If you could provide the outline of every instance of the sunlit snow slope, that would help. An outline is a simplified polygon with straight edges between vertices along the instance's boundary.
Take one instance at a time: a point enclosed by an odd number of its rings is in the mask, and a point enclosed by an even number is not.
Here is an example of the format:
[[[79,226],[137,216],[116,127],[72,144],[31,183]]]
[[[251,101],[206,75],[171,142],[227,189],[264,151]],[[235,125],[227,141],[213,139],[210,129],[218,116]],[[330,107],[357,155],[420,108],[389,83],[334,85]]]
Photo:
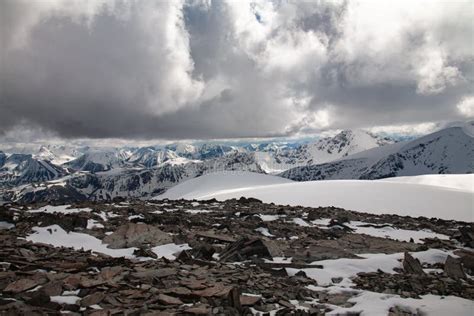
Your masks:
[[[171,199],[196,199],[219,192],[229,190],[246,188],[249,189],[260,186],[265,186],[288,183],[293,183],[293,181],[279,177],[257,173],[247,172],[229,171],[231,172],[221,172],[208,174],[195,178],[191,179],[171,188],[162,195],[158,196],[158,199],[162,199],[166,198]]]
[[[446,187],[450,182],[451,175],[440,175],[444,179],[438,181],[446,186],[433,185],[436,175],[432,175],[431,184],[427,185],[414,183],[407,177],[400,179],[394,177],[391,181],[357,180],[344,180],[293,182],[287,182],[277,177],[251,173],[227,174],[220,173],[207,175],[187,181],[172,188],[158,198],[183,199],[209,199],[214,198],[222,200],[244,196],[257,198],[265,202],[313,207],[324,206],[336,206],[352,210],[380,214],[389,213],[402,215],[434,217],[474,222],[474,195],[472,191],[460,189],[458,184],[453,188]],[[470,175],[465,177],[465,182],[472,182],[474,176]],[[457,179],[461,179],[458,175],[454,175]]]
[[[415,176],[399,177],[382,179],[377,181],[405,183],[419,184],[450,188],[474,193],[474,174],[455,174],[445,175],[439,174],[441,175],[429,175]]]

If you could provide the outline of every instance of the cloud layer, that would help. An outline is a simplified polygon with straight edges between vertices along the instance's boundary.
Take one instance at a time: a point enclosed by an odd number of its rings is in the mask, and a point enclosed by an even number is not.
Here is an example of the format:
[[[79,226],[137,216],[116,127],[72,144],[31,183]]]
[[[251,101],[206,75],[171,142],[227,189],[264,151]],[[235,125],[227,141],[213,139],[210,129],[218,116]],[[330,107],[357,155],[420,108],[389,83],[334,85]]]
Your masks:
[[[66,138],[217,138],[273,136],[309,133],[327,129],[401,125],[446,120],[458,120],[472,117],[474,61],[473,38],[474,34],[472,2],[466,1],[330,1],[110,1],[100,0],[41,1],[7,0],[0,2],[2,38],[1,65],[0,133],[10,133],[20,126],[47,131]]]

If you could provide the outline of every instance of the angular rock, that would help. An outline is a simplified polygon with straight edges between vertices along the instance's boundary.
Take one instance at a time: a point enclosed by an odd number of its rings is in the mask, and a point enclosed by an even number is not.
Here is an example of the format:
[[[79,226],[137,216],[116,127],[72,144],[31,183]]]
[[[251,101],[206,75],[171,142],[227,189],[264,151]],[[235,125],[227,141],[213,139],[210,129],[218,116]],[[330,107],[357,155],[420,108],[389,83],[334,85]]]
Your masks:
[[[278,304],[285,307],[289,309],[294,309],[294,305],[289,302],[288,302],[284,300],[280,300],[279,299]]]
[[[184,296],[188,296],[192,293],[191,290],[185,287],[173,287],[175,288],[170,288],[165,290],[165,293],[169,294],[173,294],[179,297]]]
[[[165,305],[181,305],[184,303],[178,298],[163,294],[159,294],[157,299],[158,299],[159,302]]]
[[[331,280],[333,283],[338,284],[338,283],[342,282],[343,278],[341,277],[334,277],[332,278],[331,279]]]
[[[474,224],[470,224],[472,225],[461,227],[460,226],[459,231],[460,235],[458,239],[466,246],[469,247],[474,248]]]
[[[459,256],[463,266],[467,270],[469,274],[473,275],[474,273],[474,251],[470,251],[466,249],[462,249],[454,252],[455,255]]]
[[[173,242],[171,236],[154,226],[145,224],[128,223],[119,227],[115,232],[107,236],[103,239],[103,243],[108,244],[108,247],[112,249],[134,247],[141,247],[147,244],[151,246],[157,246]]]
[[[206,315],[210,314],[211,310],[211,308],[207,305],[202,305],[200,306],[193,307],[186,309],[185,308],[185,312],[192,315]]]
[[[41,287],[40,291],[46,295],[49,296],[54,296],[61,295],[62,291],[62,282],[58,281],[52,281],[48,283]]]
[[[70,232],[68,231],[73,231],[77,228],[85,229],[87,226],[88,218],[77,214],[58,214],[42,213],[38,213],[38,221],[42,222],[44,226],[56,224],[62,227],[65,231]]]
[[[240,298],[240,304],[243,306],[252,306],[261,301],[261,296],[257,296],[241,295]]]
[[[9,284],[4,290],[5,292],[18,293],[23,292],[25,291],[33,288],[40,284],[41,283],[36,280],[32,279],[21,279]]]
[[[184,286],[191,290],[202,290],[206,288],[206,286],[202,280],[183,280],[179,283]]]
[[[249,197],[250,198],[243,197],[239,197],[241,198],[237,201],[240,203],[244,204],[257,203],[261,204],[263,202],[260,200],[255,198]]]
[[[239,311],[240,311],[242,307],[240,301],[240,292],[239,288],[235,287],[233,287],[229,292],[227,297],[229,305]]]
[[[448,256],[444,265],[444,272],[450,277],[457,279],[461,278],[465,279],[466,275],[461,264],[460,260],[454,258],[448,255]]]
[[[63,281],[64,287],[69,290],[71,290],[76,289],[79,285],[81,281],[81,276],[78,274],[74,274],[66,277]]]
[[[425,273],[418,259],[416,259],[409,254],[408,252],[405,252],[404,257],[403,264],[403,268],[406,274],[415,274],[424,275]]]
[[[194,246],[192,251],[194,258],[198,259],[209,260],[209,261],[213,259],[212,257],[215,252],[214,248],[211,245],[207,244],[201,244],[200,246],[194,249]]]
[[[105,298],[105,293],[103,292],[95,292],[95,293],[88,295],[83,298],[82,297],[81,303],[80,301],[81,306],[85,306],[85,307],[98,304],[99,303]]]
[[[120,274],[123,270],[123,268],[119,266],[113,266],[111,267],[106,267],[102,268],[99,275],[101,279],[105,280],[109,280]]]
[[[133,255],[137,256],[138,257],[148,257],[156,259],[158,258],[158,255],[151,250],[151,249],[143,247],[141,247],[135,250],[134,249]]]
[[[244,237],[229,245],[220,255],[220,261],[242,261],[257,257],[258,258],[267,258],[271,260],[272,256],[269,249],[265,243],[259,238],[250,238]]]
[[[161,268],[163,269],[149,270],[141,271],[132,273],[131,275],[133,278],[137,278],[137,279],[150,281],[156,278],[161,279],[159,278],[164,278],[173,275],[177,274],[177,270],[173,268]]]
[[[197,290],[193,292],[194,295],[202,297],[226,297],[232,288],[231,286],[226,286],[222,284],[217,284],[213,286],[202,290]]]

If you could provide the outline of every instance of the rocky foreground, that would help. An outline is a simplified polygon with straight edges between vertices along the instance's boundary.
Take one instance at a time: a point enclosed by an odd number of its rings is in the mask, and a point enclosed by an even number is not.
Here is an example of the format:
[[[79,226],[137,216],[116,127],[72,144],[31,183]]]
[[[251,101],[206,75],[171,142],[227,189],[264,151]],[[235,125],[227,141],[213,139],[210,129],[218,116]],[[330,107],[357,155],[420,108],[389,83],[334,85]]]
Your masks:
[[[474,309],[474,225],[469,223],[432,219],[358,213],[336,208],[311,208],[280,206],[244,198],[225,202],[209,201],[137,201],[106,203],[85,202],[71,206],[13,205],[0,207],[0,315],[48,315],[61,314],[110,315],[120,314],[135,315],[322,315],[329,313],[344,315],[374,314],[414,315],[450,312],[454,315],[467,314]]]

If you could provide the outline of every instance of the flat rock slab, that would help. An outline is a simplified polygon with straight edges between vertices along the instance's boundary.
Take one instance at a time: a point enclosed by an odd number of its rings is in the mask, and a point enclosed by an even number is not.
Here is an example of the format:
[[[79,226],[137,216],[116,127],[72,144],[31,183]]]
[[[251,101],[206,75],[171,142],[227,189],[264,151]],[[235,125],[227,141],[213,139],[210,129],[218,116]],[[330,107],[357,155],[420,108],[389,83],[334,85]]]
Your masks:
[[[28,279],[24,278],[26,279],[21,279],[9,284],[4,290],[5,292],[18,293],[31,289],[39,285],[41,283],[36,280],[32,279]]]
[[[158,301],[163,304],[168,305],[182,305],[183,303],[180,299],[175,297],[163,294],[159,294],[158,297]]]
[[[144,224],[129,223],[119,227],[115,232],[107,236],[103,239],[103,243],[108,244],[108,247],[113,249],[135,247],[140,247],[147,244],[152,246],[156,246],[171,243],[172,241],[172,237],[155,226]]]

